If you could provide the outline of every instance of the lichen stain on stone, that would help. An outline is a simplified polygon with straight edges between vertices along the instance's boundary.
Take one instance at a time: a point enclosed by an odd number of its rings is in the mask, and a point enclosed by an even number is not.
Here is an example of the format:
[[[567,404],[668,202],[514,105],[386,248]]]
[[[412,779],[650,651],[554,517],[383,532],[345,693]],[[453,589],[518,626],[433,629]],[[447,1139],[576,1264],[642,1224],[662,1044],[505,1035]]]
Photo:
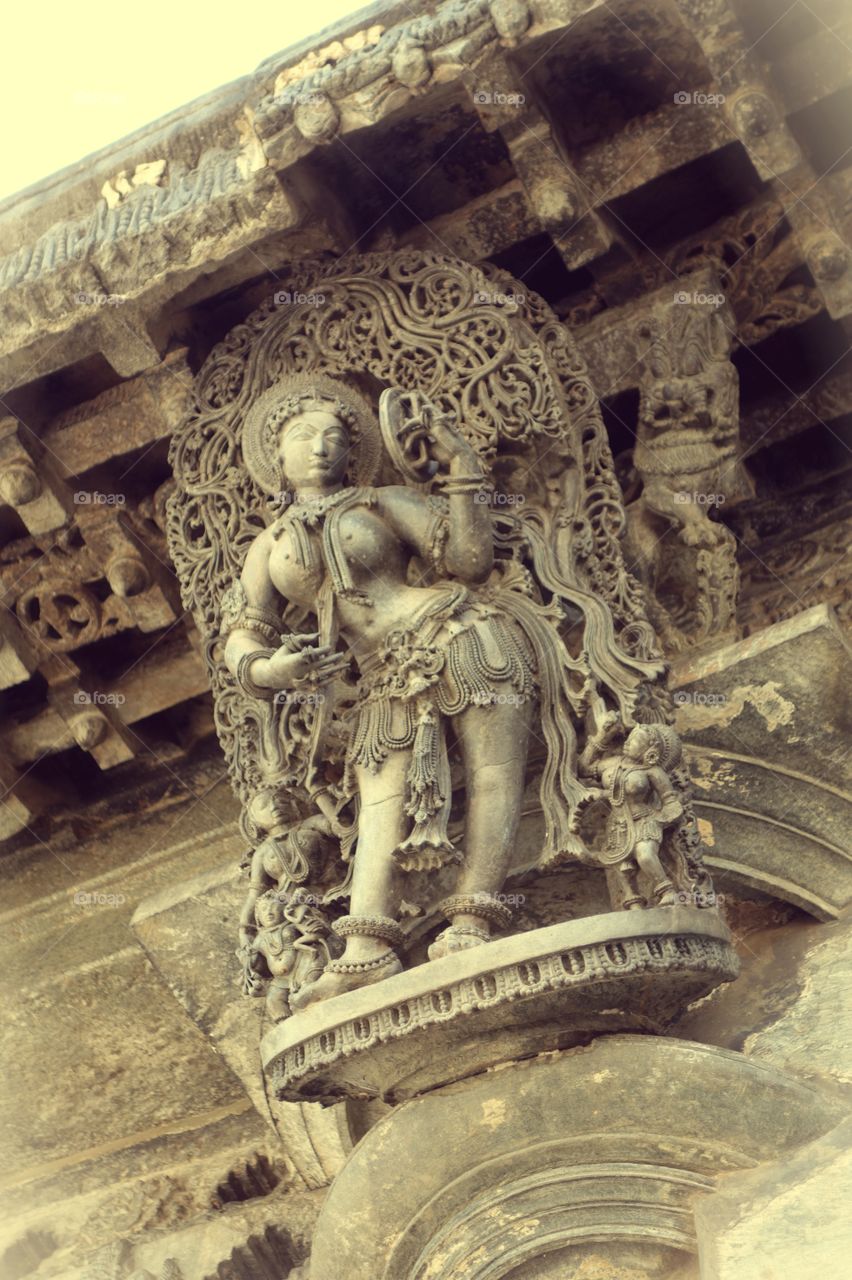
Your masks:
[[[698,756],[691,759],[691,781],[698,790],[709,791],[722,789],[735,784],[737,780],[736,770],[732,762],[716,760],[710,757]]]
[[[618,1264],[618,1271],[613,1270],[613,1259],[605,1254],[586,1256],[575,1270],[571,1274],[571,1280],[648,1280],[647,1272],[638,1270],[630,1265]]]
[[[715,841],[714,828],[712,822],[704,818],[697,818],[697,823],[699,834],[703,843],[709,847],[715,847]]]
[[[506,1119],[506,1103],[504,1099],[486,1099],[482,1105],[482,1123],[487,1127],[493,1129],[498,1127],[504,1123]]]
[[[764,720],[770,732],[791,723],[795,707],[793,703],[781,695],[779,682],[768,681],[761,685],[749,685],[737,686],[727,695],[724,703],[703,704],[685,703],[679,706],[676,723],[679,732],[687,733],[727,727],[741,715],[748,705],[752,706]]]
[[[541,1225],[541,1220],[537,1218],[527,1218],[513,1224],[510,1229],[513,1235],[519,1238],[525,1238],[536,1234]]]

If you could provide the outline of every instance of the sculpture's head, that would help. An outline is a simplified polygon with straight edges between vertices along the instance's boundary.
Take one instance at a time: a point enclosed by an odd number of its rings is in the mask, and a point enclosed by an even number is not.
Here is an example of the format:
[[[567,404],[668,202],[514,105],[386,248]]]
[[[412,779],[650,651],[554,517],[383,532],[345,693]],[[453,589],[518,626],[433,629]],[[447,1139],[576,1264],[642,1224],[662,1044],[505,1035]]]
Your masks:
[[[659,765],[665,769],[673,768],[681,759],[681,741],[674,730],[666,725],[651,725],[639,724],[632,729],[624,744],[624,752],[627,757],[649,768]]]
[[[624,754],[636,762],[648,765],[656,765],[659,761],[659,751],[647,726],[637,725],[629,734],[624,745]]]
[[[309,488],[332,490],[340,486],[346,473],[351,446],[350,430],[334,401],[304,398],[294,416],[281,423],[278,442],[278,458],[289,485],[296,490]]]
[[[286,490],[311,489],[330,492],[344,483],[368,485],[375,481],[381,458],[381,435],[375,413],[366,398],[342,381],[318,374],[303,373],[286,376],[254,401],[245,417],[242,435],[244,463],[257,484],[269,494],[280,495]]]
[[[282,923],[284,919],[284,906],[277,894],[273,892],[264,894],[256,901],[254,911],[256,923],[261,928],[270,928]]]

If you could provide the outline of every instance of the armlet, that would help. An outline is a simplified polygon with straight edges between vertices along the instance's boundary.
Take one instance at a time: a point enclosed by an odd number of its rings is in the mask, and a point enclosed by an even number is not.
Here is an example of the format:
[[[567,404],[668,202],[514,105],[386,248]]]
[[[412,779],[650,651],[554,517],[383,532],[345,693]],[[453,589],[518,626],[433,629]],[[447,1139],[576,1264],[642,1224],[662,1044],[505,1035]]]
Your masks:
[[[238,578],[223,594],[221,612],[221,635],[227,635],[235,629],[245,629],[257,635],[272,645],[277,647],[283,634],[283,630],[280,618],[275,611],[250,604],[243,583]]]

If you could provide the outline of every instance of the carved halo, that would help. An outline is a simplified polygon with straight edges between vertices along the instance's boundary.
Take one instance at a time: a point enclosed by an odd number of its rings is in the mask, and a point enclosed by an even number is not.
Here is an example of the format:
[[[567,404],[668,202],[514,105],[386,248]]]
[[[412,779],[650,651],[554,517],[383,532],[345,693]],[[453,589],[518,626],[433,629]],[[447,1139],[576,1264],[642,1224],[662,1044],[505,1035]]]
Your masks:
[[[352,444],[351,482],[357,485],[371,485],[377,477],[382,457],[381,433],[374,410],[365,397],[342,381],[324,375],[307,372],[284,377],[256,399],[246,415],[242,435],[242,449],[245,466],[256,483],[268,494],[278,494],[286,483],[277,459],[280,428],[312,401],[329,405],[348,429]]]

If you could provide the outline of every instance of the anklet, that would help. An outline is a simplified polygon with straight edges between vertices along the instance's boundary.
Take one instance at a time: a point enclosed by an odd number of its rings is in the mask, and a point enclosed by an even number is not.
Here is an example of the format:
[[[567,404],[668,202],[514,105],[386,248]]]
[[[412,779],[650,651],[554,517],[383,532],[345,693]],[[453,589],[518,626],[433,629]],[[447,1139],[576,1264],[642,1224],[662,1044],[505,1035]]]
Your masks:
[[[334,960],[327,965],[325,971],[340,974],[353,974],[381,967],[390,961],[398,959],[395,952],[389,947],[388,950],[370,960],[359,962],[345,962],[341,960]]]
[[[334,922],[331,930],[340,937],[359,936],[372,937],[386,942],[393,946],[401,946],[405,939],[404,931],[393,918],[382,916],[363,916],[347,915]]]

